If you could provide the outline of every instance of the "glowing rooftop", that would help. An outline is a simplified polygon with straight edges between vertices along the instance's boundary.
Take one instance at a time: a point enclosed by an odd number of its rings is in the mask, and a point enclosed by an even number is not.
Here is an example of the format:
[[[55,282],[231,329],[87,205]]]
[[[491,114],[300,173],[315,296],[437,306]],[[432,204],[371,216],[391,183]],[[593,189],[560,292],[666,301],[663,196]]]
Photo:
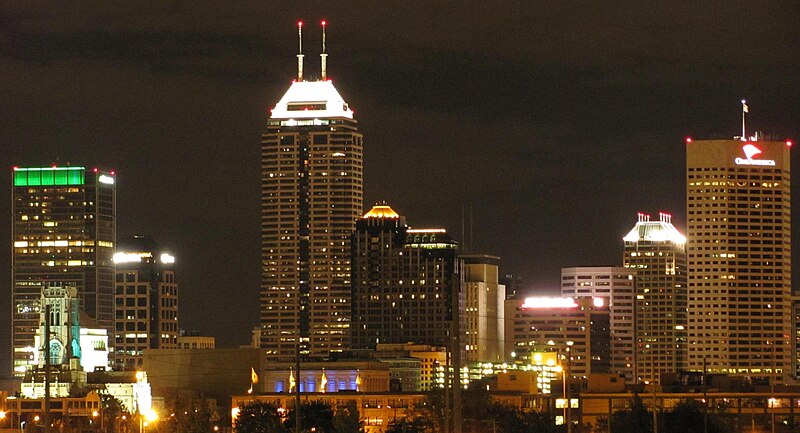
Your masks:
[[[387,218],[396,219],[400,217],[390,206],[386,205],[375,205],[365,214],[361,217],[365,219],[370,218]]]
[[[638,213],[638,221],[634,228],[622,239],[627,242],[635,242],[644,241],[659,242],[670,241],[677,244],[686,244],[686,237],[677,230],[671,222],[671,215],[662,212],[659,215],[659,221],[650,221],[650,215]]]
[[[295,81],[271,112],[270,119],[300,119],[333,118],[341,117],[353,119],[353,112],[335,88],[330,80],[324,81]]]

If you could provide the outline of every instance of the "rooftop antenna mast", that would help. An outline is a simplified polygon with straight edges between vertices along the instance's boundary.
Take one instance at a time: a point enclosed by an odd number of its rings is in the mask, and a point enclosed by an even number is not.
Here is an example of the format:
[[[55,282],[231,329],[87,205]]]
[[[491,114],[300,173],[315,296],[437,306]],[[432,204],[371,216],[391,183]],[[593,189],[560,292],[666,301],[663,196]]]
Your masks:
[[[746,100],[742,99],[741,101],[742,107],[742,133],[741,138],[742,142],[747,140],[745,124],[745,114],[749,112],[748,106],[746,104]]]
[[[321,20],[322,32],[322,51],[320,55],[321,59],[321,77],[322,81],[327,81],[327,67],[326,62],[327,64],[326,41],[326,29],[327,23],[324,19],[322,22]]]
[[[302,53],[302,30],[303,22],[299,20],[297,24],[298,26],[298,33],[299,51],[297,55],[298,62],[297,81],[299,82],[303,81],[303,59],[304,55]]]

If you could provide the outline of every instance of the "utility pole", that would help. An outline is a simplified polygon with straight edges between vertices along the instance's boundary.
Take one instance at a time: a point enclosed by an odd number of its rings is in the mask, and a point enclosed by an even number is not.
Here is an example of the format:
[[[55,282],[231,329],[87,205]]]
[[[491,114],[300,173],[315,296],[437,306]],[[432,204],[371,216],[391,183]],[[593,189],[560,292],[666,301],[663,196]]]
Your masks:
[[[45,370],[44,385],[45,391],[43,420],[44,424],[44,433],[50,433],[50,376],[51,358],[50,337],[51,315],[51,305],[45,305],[45,325],[44,340]]]
[[[295,380],[295,416],[296,420],[295,425],[295,433],[301,433],[301,411],[300,404],[301,406],[300,383],[300,358],[301,354],[300,339],[300,330],[298,327],[298,334],[296,338],[296,355],[295,362],[296,372],[297,376]]]
[[[453,332],[453,355],[452,355],[454,375],[453,386],[453,428],[452,433],[461,433],[462,429],[461,384],[460,380],[461,362],[461,354],[460,350],[461,344],[460,334],[461,336],[460,319],[461,315],[460,296],[463,278],[463,261],[459,259],[456,264],[458,273],[454,279],[452,293],[452,317],[451,324]]]

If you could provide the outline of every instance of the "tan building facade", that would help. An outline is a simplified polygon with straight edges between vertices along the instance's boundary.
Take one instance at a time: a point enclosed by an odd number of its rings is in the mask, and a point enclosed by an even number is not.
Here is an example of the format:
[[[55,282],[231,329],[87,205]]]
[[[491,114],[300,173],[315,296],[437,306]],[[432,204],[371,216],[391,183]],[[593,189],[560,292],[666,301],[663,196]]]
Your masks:
[[[498,275],[499,257],[486,255],[462,255],[464,270],[464,308],[461,319],[464,332],[461,343],[465,348],[465,362],[502,362],[506,360],[508,355],[505,350],[505,286],[498,283]]]
[[[686,140],[687,160],[688,284],[689,370],[731,374],[767,381],[783,382],[792,372],[791,336],[792,332],[791,295],[791,226],[790,159],[789,146],[786,142],[750,140]]]
[[[293,360],[299,344],[302,356],[325,357],[332,352],[341,352],[349,347],[350,295],[350,236],[363,209],[363,144],[352,111],[329,80],[305,81],[299,76],[271,112],[266,131],[262,136],[261,156],[262,226],[262,280],[260,300],[260,344],[269,358],[277,360]]]

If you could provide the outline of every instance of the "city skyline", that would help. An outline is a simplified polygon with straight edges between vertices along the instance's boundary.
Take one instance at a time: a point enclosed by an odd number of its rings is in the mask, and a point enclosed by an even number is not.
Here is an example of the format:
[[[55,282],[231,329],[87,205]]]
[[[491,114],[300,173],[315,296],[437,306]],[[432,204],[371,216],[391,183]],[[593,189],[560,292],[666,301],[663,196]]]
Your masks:
[[[460,239],[461,214],[473,215],[471,252],[500,255],[500,272],[523,275],[527,286],[556,291],[561,266],[619,265],[625,235],[634,212],[671,211],[679,230],[685,232],[684,137],[706,138],[738,136],[741,97],[750,100],[749,127],[791,139],[798,138],[800,88],[794,78],[799,70],[797,10],[790,3],[699,5],[684,9],[662,5],[655,9],[633,4],[496,8],[467,2],[453,10],[423,3],[399,9],[363,4],[329,10],[319,4],[268,7],[249,3],[236,10],[156,7],[95,8],[7,9],[0,61],[7,74],[2,94],[3,167],[68,163],[111,167],[118,172],[118,236],[149,233],[175,252],[182,291],[182,327],[217,336],[221,346],[244,344],[258,321],[259,253],[259,138],[265,127],[269,109],[290,84],[294,67],[296,19],[329,21],[328,72],[356,113],[365,141],[365,208],[384,198],[421,226],[440,225]],[[316,57],[318,33],[312,27],[306,38],[309,62]],[[213,315],[203,314],[218,305],[223,298],[229,306]],[[0,225],[10,227],[8,206]],[[1,177],[8,192],[11,175]],[[7,282],[0,293],[9,300]],[[9,282],[8,265],[0,273]],[[0,260],[9,263],[8,247]]]

